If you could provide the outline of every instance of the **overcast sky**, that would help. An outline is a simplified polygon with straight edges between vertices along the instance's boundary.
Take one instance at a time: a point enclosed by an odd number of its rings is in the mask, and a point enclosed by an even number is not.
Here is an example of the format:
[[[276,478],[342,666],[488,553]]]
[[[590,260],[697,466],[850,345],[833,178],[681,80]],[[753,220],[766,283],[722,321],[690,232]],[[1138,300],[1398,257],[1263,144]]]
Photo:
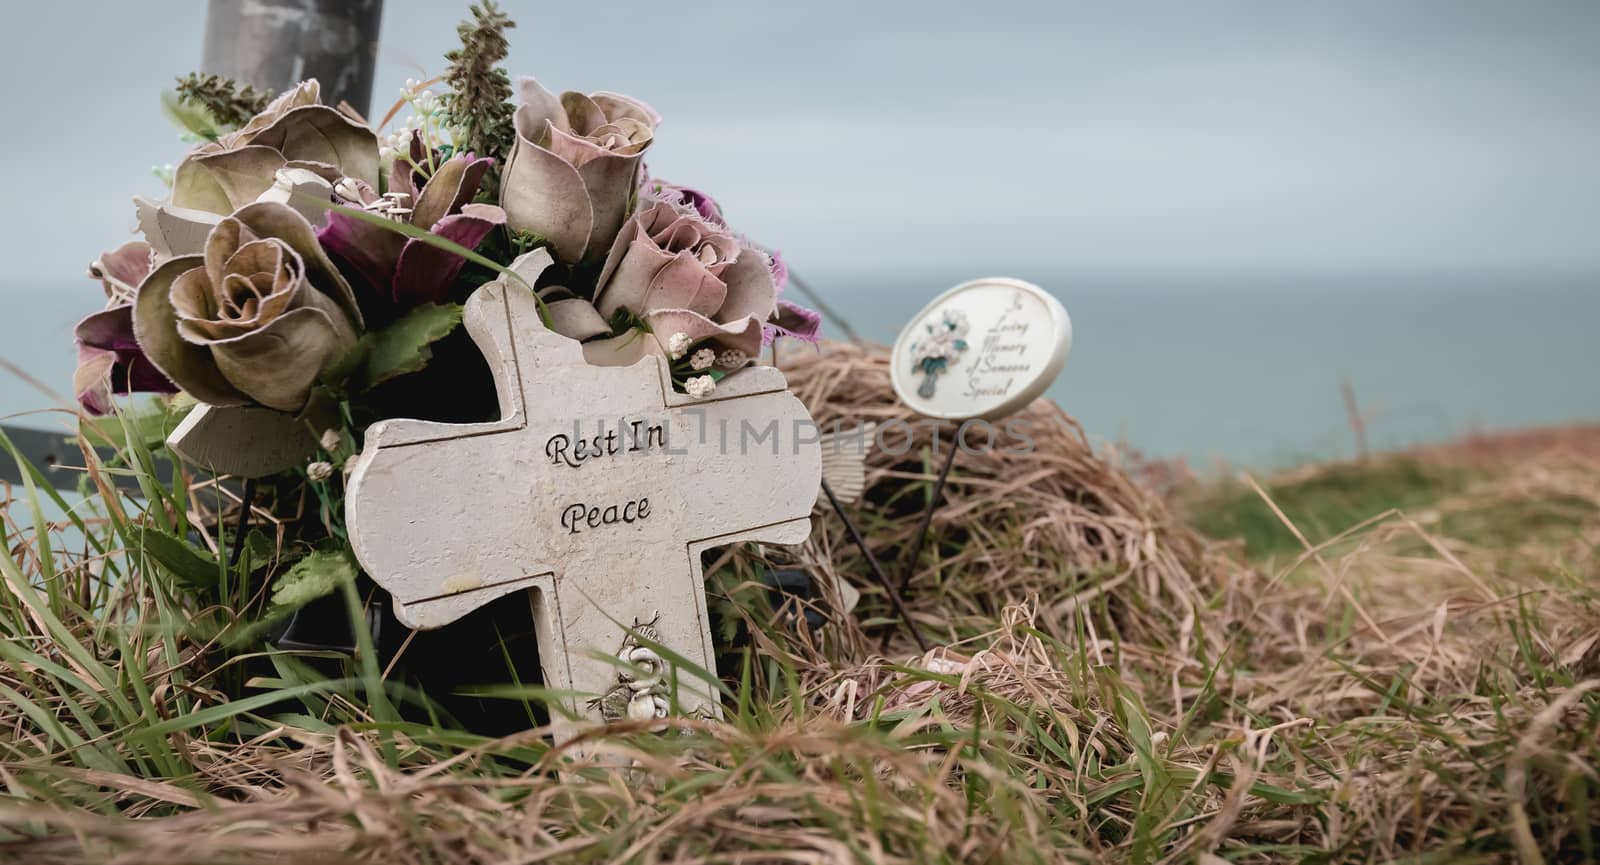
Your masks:
[[[510,70],[539,77],[553,89],[616,90],[647,100],[666,116],[649,159],[654,174],[712,191],[738,228],[786,252],[802,272],[1062,271],[1600,270],[1600,1],[1446,0],[1079,2],[723,2],[505,3],[517,21]],[[7,2],[0,40],[7,89],[4,152],[10,198],[0,212],[6,271],[0,283],[78,276],[96,252],[120,242],[132,226],[130,196],[160,191],[148,168],[180,159],[184,148],[159,110],[158,92],[200,62],[203,2]],[[375,103],[388,103],[405,77],[437,74],[466,2],[388,0]]]

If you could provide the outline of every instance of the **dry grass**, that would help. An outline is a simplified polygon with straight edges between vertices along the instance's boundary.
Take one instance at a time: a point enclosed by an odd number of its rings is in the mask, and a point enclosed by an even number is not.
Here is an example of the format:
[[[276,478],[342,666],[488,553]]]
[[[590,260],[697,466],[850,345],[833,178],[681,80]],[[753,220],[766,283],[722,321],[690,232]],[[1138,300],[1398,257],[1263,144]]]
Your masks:
[[[591,759],[509,773],[481,762],[512,746],[507,740],[453,759],[393,767],[366,738],[346,729],[330,735],[296,735],[302,749],[251,754],[259,787],[244,801],[213,809],[195,808],[195,795],[172,785],[153,784],[125,795],[132,801],[159,799],[181,807],[177,815],[146,821],[76,810],[15,805],[0,809],[3,819],[54,833],[10,848],[29,862],[115,861],[209,863],[282,857],[295,862],[698,861],[931,861],[1062,861],[1059,851],[1028,849],[1036,836],[1011,834],[1012,825],[972,813],[959,791],[942,782],[946,768],[917,753],[860,737],[844,727],[820,722],[748,736],[726,725],[699,727],[681,741],[635,746],[615,732]],[[1014,791],[1016,808],[1024,811],[1038,807],[1024,792]],[[632,766],[627,771],[587,767],[602,759]],[[1029,819],[1042,825],[1048,817],[1030,812]]]
[[[971,451],[960,452],[933,526],[932,554],[920,562],[911,583],[912,614],[924,628],[954,639],[991,630],[1005,606],[1037,598],[1040,627],[1062,642],[1075,642],[1082,624],[1093,649],[1107,642],[1135,643],[1187,655],[1196,649],[1198,613],[1221,579],[1197,533],[1173,518],[1159,497],[1136,484],[1119,464],[1093,452],[1077,423],[1054,404],[1040,399],[1012,419],[1032,442],[1028,452],[999,424],[993,448],[984,449],[981,430],[967,433]],[[790,382],[824,430],[869,422],[879,425],[884,448],[869,455],[866,500],[873,505],[860,515],[880,561],[900,566],[899,555],[909,545],[931,486],[931,476],[959,430],[955,423],[936,424],[908,412],[893,396],[886,355],[854,346],[834,345],[824,354],[802,354],[784,367]],[[835,567],[865,574],[836,520],[822,544]],[[1075,616],[1080,609],[1105,615]]]
[[[9,501],[0,665],[0,857],[30,862],[842,862],[1595,861],[1600,742],[1599,476],[1593,453],[1571,446],[1518,453],[1416,512],[1383,514],[1262,567],[1197,534],[1107,455],[1093,453],[1070,418],[1042,402],[1029,409],[1035,454],[962,455],[907,602],[936,650],[915,654],[903,634],[879,653],[890,610],[836,521],[825,514],[805,555],[825,588],[847,579],[865,592],[862,609],[811,633],[773,618],[744,551],[727,556],[715,579],[722,609],[743,622],[749,645],[725,657],[728,724],[682,724],[668,735],[623,726],[593,734],[585,758],[546,749],[538,731],[491,741],[391,708],[415,696],[374,681],[369,658],[352,662],[347,679],[320,680],[288,653],[269,653],[272,673],[241,682],[184,627],[185,604],[139,557],[115,550],[43,548],[26,495]],[[849,347],[785,366],[819,420],[896,418],[882,358]],[[873,456],[861,518],[880,558],[892,562],[909,538],[908,514],[925,501],[934,466],[915,450],[905,457]]]

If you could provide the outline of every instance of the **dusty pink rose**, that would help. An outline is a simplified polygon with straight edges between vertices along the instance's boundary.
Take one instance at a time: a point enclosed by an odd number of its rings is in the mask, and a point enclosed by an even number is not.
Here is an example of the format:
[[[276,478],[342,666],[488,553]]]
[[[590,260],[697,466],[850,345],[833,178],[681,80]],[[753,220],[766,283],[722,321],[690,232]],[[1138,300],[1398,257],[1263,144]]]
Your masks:
[[[709,340],[722,349],[736,349],[753,358],[762,346],[762,325],[777,311],[770,260],[762,250],[744,244],[725,227],[705,220],[693,209],[671,201],[642,198],[637,211],[623,226],[612,245],[598,283],[595,306],[607,320],[623,307],[644,320],[663,345],[674,334],[685,333],[693,345]]]
[[[597,259],[604,254],[626,217],[636,188],[642,159],[661,118],[648,105],[627,97],[604,92],[587,95],[570,91],[556,97],[530,77],[518,82],[521,104],[515,116],[517,139],[502,177],[501,200],[511,230],[535,234],[551,242],[558,260],[568,263]]]
[[[353,120],[336,109],[319,104],[320,86],[314,78],[283,94],[241,128],[195,148],[176,169],[170,206],[226,215],[250,203],[272,186],[279,168],[305,168],[332,182],[347,176],[375,185],[378,181],[379,157],[376,137],[370,128]]]
[[[313,228],[302,215],[282,203],[255,203],[225,217],[209,235],[202,255],[181,256],[164,261],[140,284],[133,309],[137,341],[157,367],[193,397],[215,406],[257,405],[292,413],[302,409],[319,375],[354,344],[364,323],[351,288],[316,240]]]

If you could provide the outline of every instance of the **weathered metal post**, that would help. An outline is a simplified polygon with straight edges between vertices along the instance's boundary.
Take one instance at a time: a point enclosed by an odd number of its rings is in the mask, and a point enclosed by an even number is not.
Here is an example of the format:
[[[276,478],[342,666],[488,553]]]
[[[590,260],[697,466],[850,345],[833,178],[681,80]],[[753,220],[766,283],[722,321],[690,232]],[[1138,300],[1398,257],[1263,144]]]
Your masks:
[[[336,106],[343,100],[365,116],[370,107],[383,0],[209,0],[201,70],[279,93],[307,78],[319,79],[324,103]]]

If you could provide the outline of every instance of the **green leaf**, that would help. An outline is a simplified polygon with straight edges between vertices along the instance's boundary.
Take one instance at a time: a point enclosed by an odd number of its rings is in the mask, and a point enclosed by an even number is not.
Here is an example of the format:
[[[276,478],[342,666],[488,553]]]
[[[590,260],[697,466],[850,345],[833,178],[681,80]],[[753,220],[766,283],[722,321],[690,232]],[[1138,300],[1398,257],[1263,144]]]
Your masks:
[[[198,588],[210,588],[217,584],[221,575],[218,560],[197,550],[185,541],[163,530],[150,526],[145,526],[140,529],[139,544],[143,552],[157,562],[176,579],[187,586]]]
[[[608,323],[612,330],[612,335],[620,335],[634,329],[647,333],[651,331],[648,322],[636,313],[624,306],[618,306]]]
[[[239,624],[229,630],[222,640],[225,646],[236,650],[259,641],[276,625],[298,609],[315,600],[334,594],[342,586],[353,582],[356,576],[356,566],[345,551],[330,549],[314,552],[298,561],[274,583],[270,603],[260,616],[246,624]]]
[[[177,91],[166,91],[161,94],[161,102],[169,118],[186,131],[210,141],[215,141],[224,133],[225,129],[204,106],[181,99]]]
[[[333,594],[343,583],[354,580],[356,573],[355,565],[343,551],[331,550],[319,550],[299,560],[276,583],[272,592],[271,611],[291,611],[319,598]]]
[[[462,321],[463,307],[456,304],[426,304],[417,307],[389,326],[364,336],[365,353],[359,376],[359,386],[368,388],[398,376],[422,370],[431,358],[430,345],[453,331]]]
[[[174,732],[206,729],[226,720],[304,696],[335,691],[359,680],[330,678],[231,700],[175,716],[144,727],[130,727],[116,736],[115,741],[154,740]]]
[[[152,399],[139,402],[122,413],[139,440],[147,449],[156,450],[162,447],[167,436],[194,406],[169,407],[164,401]],[[95,448],[120,449],[127,443],[126,431],[116,414],[100,417],[80,416],[79,435]]]
[[[1182,810],[1184,802],[1182,790],[1168,770],[1167,763],[1157,751],[1148,714],[1134,693],[1123,684],[1114,669],[1100,669],[1095,672],[1104,697],[1109,698],[1115,717],[1122,727],[1133,749],[1134,762],[1138,767],[1143,787],[1141,799],[1134,818],[1131,857],[1135,863],[1148,863],[1156,861],[1159,852],[1170,842],[1171,822],[1189,816]]]
[[[547,238],[530,230],[522,232],[515,232],[512,236],[512,241],[517,257],[534,249],[542,247],[549,247],[554,253],[554,243]],[[487,203],[498,203],[492,200]]]
[[[363,335],[337,356],[321,373],[319,379],[323,387],[335,393],[343,394],[345,386],[352,381],[364,362],[367,354],[368,344]]]

